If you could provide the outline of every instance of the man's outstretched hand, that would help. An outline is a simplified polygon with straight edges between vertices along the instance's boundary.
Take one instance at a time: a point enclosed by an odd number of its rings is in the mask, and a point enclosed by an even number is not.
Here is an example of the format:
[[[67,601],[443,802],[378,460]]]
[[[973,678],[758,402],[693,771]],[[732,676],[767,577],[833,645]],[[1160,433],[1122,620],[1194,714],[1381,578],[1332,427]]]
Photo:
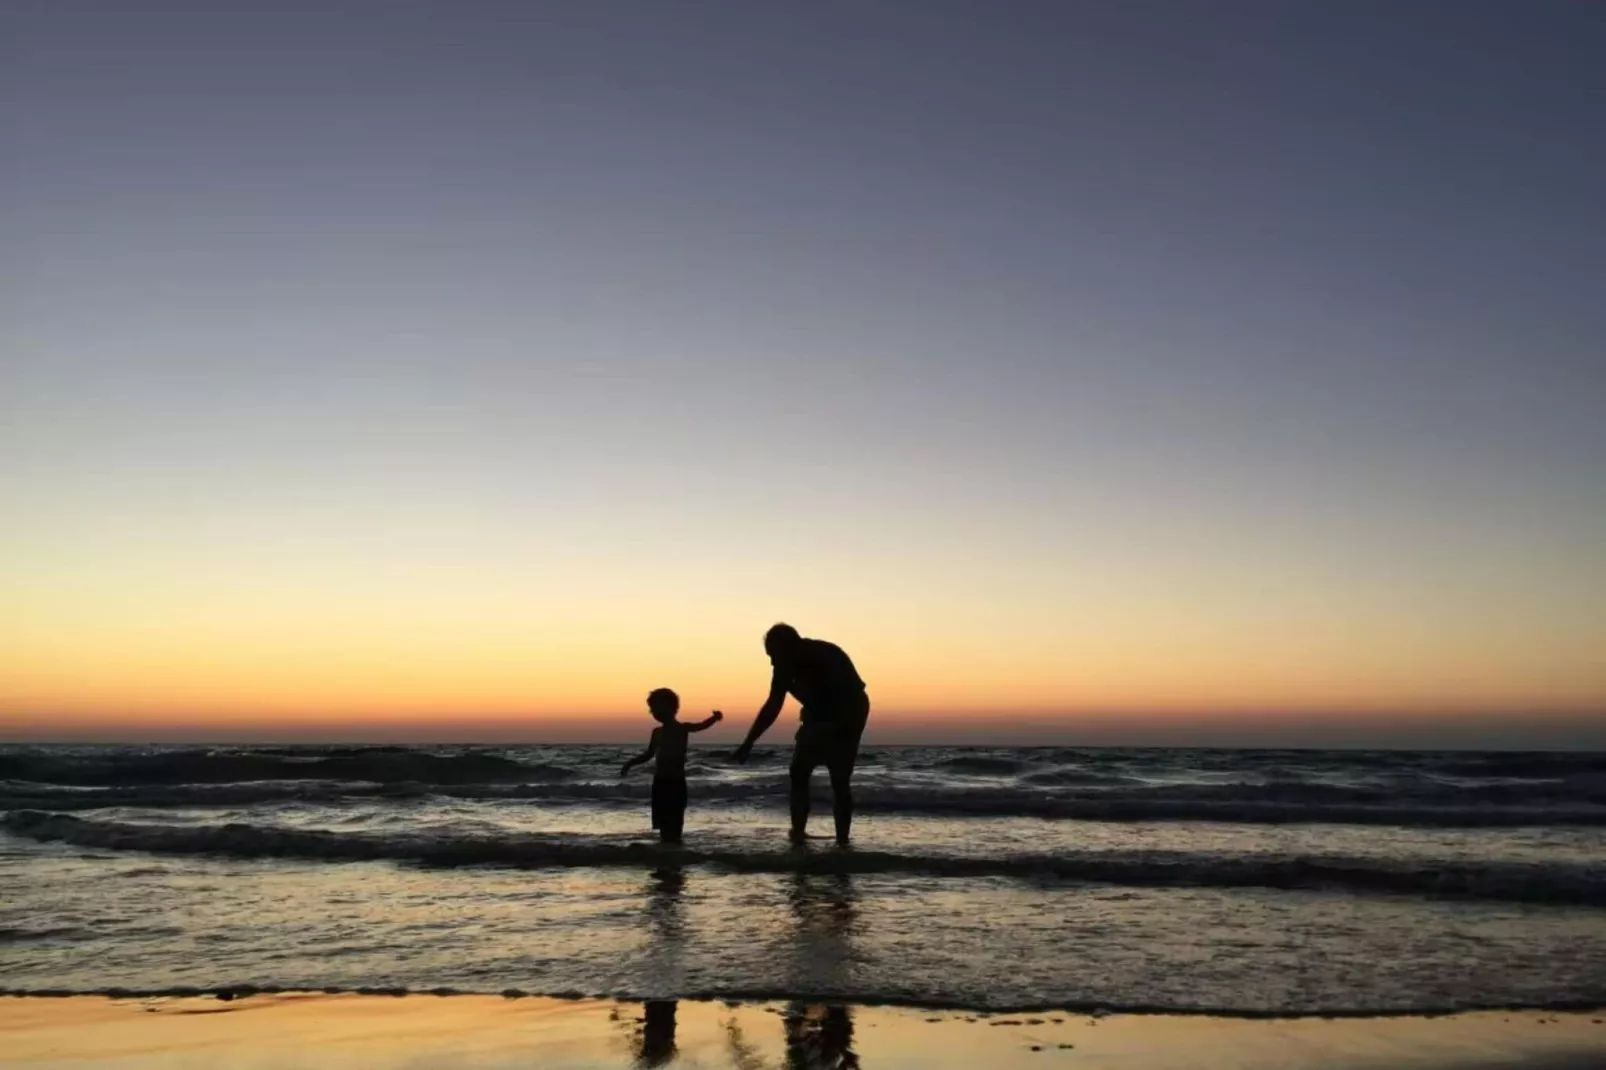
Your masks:
[[[751,753],[753,745],[751,741],[745,741],[732,753],[732,760],[737,763],[745,763]]]

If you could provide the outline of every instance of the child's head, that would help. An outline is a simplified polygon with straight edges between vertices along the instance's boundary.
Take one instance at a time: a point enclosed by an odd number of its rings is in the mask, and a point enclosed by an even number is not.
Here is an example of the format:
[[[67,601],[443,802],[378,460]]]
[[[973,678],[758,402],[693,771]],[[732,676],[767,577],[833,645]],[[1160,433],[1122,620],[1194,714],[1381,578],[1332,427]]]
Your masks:
[[[673,690],[666,688],[659,688],[649,693],[647,697],[648,708],[652,716],[660,722],[667,722],[674,719],[678,711],[680,701],[678,696]]]

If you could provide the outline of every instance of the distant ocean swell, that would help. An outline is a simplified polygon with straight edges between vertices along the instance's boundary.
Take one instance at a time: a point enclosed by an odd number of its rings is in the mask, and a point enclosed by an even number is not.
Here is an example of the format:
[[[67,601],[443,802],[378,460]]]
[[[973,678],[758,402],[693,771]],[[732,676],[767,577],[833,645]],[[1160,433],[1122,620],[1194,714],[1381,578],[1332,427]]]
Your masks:
[[[1141,857],[1092,853],[959,857],[865,851],[839,852],[758,852],[679,850],[668,852],[653,844],[588,843],[531,836],[386,835],[275,828],[239,823],[200,827],[126,823],[27,810],[0,815],[0,827],[17,836],[96,849],[255,859],[297,859],[335,862],[389,860],[438,867],[490,865],[529,868],[600,866],[652,868],[670,862],[748,873],[903,874],[943,877],[993,877],[1154,887],[1258,888],[1458,897],[1518,902],[1606,906],[1606,867],[1571,864],[1460,864],[1418,868],[1365,859],[1226,858],[1157,851]]]
[[[475,752],[441,755],[408,748],[380,747],[372,748],[261,748],[244,751],[189,750],[101,757],[40,754],[0,754],[0,779],[85,787],[181,784],[211,784],[286,780],[325,780],[388,783],[411,782],[443,785],[506,782],[533,782],[573,777],[575,769],[548,763],[522,762],[491,754]]]
[[[1145,783],[1150,774],[1168,767],[1203,774],[1223,774],[1246,783],[1309,785],[1312,774],[1356,776],[1376,793],[1477,790],[1487,801],[1545,790],[1583,801],[1606,803],[1606,754],[1485,754],[1382,752],[1172,751],[1104,751],[1070,748],[1000,749],[987,753],[955,753],[949,748],[869,748],[861,756],[861,766],[954,778],[981,778],[1047,786],[1118,787]],[[269,781],[329,781],[443,785],[556,783],[610,774],[627,747],[541,748],[548,760],[521,760],[507,755],[521,748],[441,748],[449,753],[395,746],[387,747],[281,747],[61,753],[43,747],[0,750],[0,780],[82,787],[239,783]],[[694,750],[691,771],[725,769],[719,751]],[[753,754],[749,765],[780,764],[786,751],[783,746]]]

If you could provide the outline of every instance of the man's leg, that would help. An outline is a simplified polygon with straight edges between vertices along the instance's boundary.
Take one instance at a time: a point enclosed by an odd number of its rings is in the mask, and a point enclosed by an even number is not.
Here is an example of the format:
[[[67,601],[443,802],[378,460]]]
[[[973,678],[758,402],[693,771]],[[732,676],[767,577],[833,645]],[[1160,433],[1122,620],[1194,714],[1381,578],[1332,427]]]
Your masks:
[[[806,839],[806,827],[811,808],[810,791],[810,784],[813,766],[800,761],[799,756],[795,756],[790,772],[790,803],[791,823],[790,838],[795,842],[800,842]]]
[[[852,763],[847,762],[833,761],[829,767],[830,777],[833,795],[833,812],[837,844],[845,846],[849,843],[854,806],[851,788]]]
[[[819,724],[805,724],[799,728],[790,770],[790,800],[791,822],[790,838],[795,842],[803,842],[806,838],[806,827],[811,808],[810,789],[813,770],[822,760],[821,733]]]
[[[837,843],[843,847],[849,843],[854,809],[854,801],[851,789],[851,781],[863,728],[862,724],[845,723],[838,727],[839,736],[834,740],[828,766],[833,794],[833,811]]]

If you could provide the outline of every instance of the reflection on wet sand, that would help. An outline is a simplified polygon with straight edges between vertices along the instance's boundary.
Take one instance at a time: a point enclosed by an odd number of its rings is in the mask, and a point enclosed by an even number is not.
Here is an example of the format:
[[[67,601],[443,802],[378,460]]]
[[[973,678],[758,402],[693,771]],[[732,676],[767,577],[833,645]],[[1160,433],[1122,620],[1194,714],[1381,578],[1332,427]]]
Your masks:
[[[788,896],[794,919],[794,981],[797,990],[827,994],[849,990],[854,959],[853,943],[858,921],[858,898],[851,874],[812,875],[798,874],[793,877]],[[855,1070],[861,1065],[853,1049],[852,1009],[842,1003],[788,1003],[783,1018],[787,1070]]]
[[[1536,1012],[1473,1013],[1444,1018],[1238,1019],[1203,1016],[1054,1015],[980,1019],[972,1014],[876,1006],[847,1009],[830,1002],[730,1004],[690,1000],[619,1004],[606,1001],[468,996],[446,998],[299,994],[219,1001],[212,997],[110,1000],[103,997],[0,998],[0,1062],[40,1070],[168,1070],[173,1067],[292,1066],[310,1070],[428,1070],[471,1065],[486,1070],[518,1070],[560,1066],[583,1070],[695,1067],[704,1070],[850,1070],[864,1063],[882,1070],[901,1068],[1023,1070],[1096,1066],[1102,1070],[1356,1070],[1409,1065],[1424,1070],[1597,1070],[1606,1065],[1606,1016],[1596,1013]]]
[[[674,1059],[677,1053],[676,1038],[676,1019],[678,1003],[672,1000],[654,1000],[643,1003],[644,1019],[636,1061],[637,1067],[656,1067],[664,1065]]]
[[[787,1070],[857,1070],[861,1064],[853,1049],[853,1022],[850,1008],[841,1004],[813,1005],[793,1003],[788,1006],[783,1018],[785,1034]]]
[[[667,992],[678,991],[682,982],[685,930],[682,901],[686,880],[684,870],[678,866],[667,866],[651,872],[646,892],[648,930],[647,973],[655,986]],[[645,1000],[637,1042],[635,1060],[637,1067],[659,1067],[675,1059],[678,1050],[676,1040],[677,1000]]]
[[[851,1007],[818,999],[851,990],[855,933],[859,922],[858,893],[850,874],[795,874],[785,888],[785,898],[790,911],[790,931],[780,946],[785,948],[784,960],[779,964],[791,989],[815,998],[789,1002],[781,1012],[784,1062],[774,1063],[763,1054],[775,1050],[761,1038],[752,1042],[733,1014],[726,1019],[723,1030],[726,1052],[732,1065],[743,1070],[856,1070],[861,1064],[853,1048],[854,1028]],[[682,901],[687,879],[683,869],[666,867],[653,872],[647,882],[645,924],[649,934],[644,963],[653,988],[667,995],[683,991],[682,961],[687,934]],[[631,1049],[636,1067],[660,1067],[677,1060],[677,1000],[646,1000],[631,1036]]]

